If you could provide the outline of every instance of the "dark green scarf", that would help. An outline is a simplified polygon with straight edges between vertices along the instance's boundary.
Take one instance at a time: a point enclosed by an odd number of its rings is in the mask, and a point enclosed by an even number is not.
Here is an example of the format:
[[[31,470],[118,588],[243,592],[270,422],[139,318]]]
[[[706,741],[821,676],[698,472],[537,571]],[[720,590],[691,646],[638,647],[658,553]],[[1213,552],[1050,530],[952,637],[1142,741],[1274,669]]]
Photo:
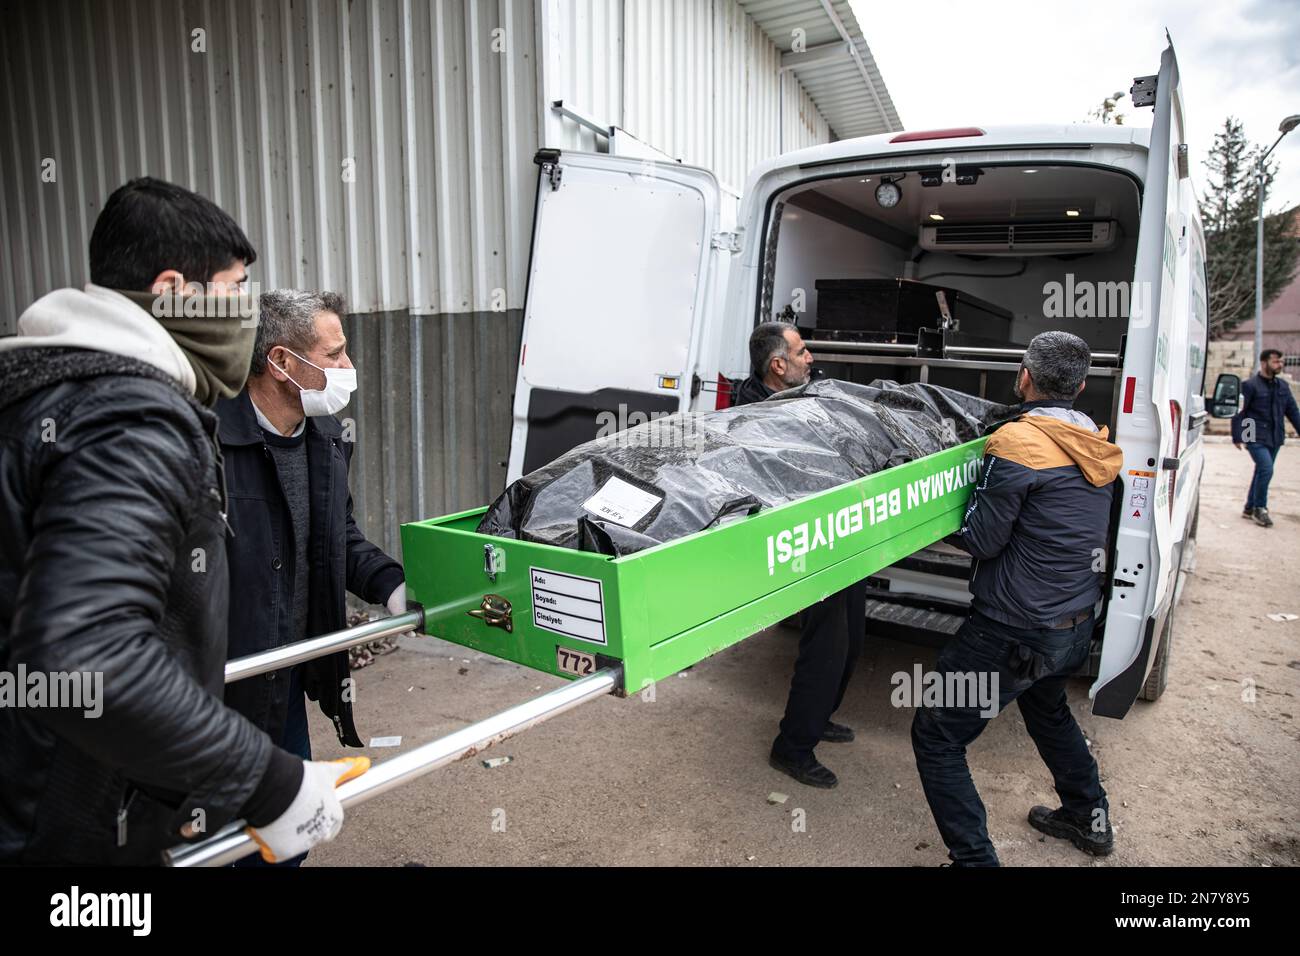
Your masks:
[[[257,318],[256,300],[238,296],[195,295],[186,296],[117,290],[146,311],[166,330],[188,359],[195,373],[195,399],[204,405],[212,408],[218,399],[234,397],[243,389],[248,373],[256,336]]]

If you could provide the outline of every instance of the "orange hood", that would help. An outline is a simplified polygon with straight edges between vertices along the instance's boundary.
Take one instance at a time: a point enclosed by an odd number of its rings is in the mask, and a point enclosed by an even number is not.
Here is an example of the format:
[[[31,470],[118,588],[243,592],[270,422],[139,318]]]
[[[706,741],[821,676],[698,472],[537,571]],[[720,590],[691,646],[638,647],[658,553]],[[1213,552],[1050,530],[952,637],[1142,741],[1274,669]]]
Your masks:
[[[1108,441],[1108,429],[1103,425],[1097,433],[1058,419],[1041,415],[1026,415],[1018,421],[1036,427],[1078,465],[1086,479],[1095,486],[1100,487],[1113,482],[1120,472],[1123,456],[1121,449],[1116,445]]]

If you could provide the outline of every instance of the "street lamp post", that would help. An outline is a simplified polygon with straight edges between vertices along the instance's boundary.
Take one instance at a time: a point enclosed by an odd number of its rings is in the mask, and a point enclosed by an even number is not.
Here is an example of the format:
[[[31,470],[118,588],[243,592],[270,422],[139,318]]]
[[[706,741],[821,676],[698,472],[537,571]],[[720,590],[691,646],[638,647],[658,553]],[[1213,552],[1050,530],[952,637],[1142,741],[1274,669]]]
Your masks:
[[[1264,162],[1285,135],[1300,125],[1300,115],[1291,115],[1284,119],[1279,126],[1280,135],[1271,147],[1257,160],[1256,167],[1258,207],[1257,220],[1256,295],[1254,356],[1256,361],[1263,350],[1263,263],[1264,185]]]

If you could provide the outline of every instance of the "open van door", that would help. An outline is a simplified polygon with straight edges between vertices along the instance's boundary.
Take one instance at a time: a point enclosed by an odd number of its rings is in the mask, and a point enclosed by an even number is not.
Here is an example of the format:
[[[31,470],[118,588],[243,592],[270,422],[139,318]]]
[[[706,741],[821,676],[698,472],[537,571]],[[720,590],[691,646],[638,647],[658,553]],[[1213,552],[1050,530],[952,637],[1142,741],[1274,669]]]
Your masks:
[[[1172,608],[1178,573],[1178,553],[1190,496],[1175,493],[1179,481],[1194,481],[1200,475],[1178,474],[1187,390],[1185,352],[1187,347],[1186,310],[1178,308],[1180,280],[1186,292],[1189,213],[1178,202],[1186,174],[1184,118],[1176,59],[1172,43],[1163,53],[1153,94],[1148,77],[1134,81],[1134,105],[1155,105],[1143,191],[1139,238],[1115,439],[1124,452],[1116,546],[1106,570],[1110,581],[1099,674],[1090,691],[1096,715],[1122,718],[1144,686]]]
[[[548,463],[578,444],[643,422],[652,416],[687,410],[692,396],[695,361],[718,219],[719,188],[712,172],[676,163],[589,153],[541,150],[535,160],[540,168],[513,420],[507,482]]]

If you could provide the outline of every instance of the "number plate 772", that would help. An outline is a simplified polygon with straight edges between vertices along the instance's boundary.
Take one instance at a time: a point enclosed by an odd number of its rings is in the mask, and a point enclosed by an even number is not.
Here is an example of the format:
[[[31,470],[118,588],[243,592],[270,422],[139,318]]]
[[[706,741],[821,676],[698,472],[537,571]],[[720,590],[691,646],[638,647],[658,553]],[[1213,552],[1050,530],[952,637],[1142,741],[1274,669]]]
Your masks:
[[[582,677],[594,673],[596,666],[596,660],[594,655],[557,646],[556,650],[557,658],[557,665],[560,671]]]

